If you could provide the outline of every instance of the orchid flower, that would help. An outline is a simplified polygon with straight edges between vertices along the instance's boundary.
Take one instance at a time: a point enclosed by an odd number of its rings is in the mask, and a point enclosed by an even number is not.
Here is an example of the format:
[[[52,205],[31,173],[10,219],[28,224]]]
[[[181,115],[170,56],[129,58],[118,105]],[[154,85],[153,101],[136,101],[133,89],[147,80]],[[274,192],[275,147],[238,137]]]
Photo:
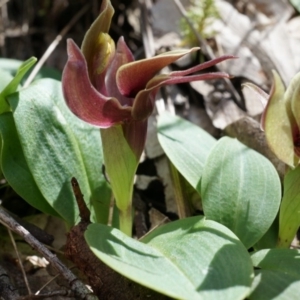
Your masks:
[[[279,223],[277,247],[282,248],[288,248],[290,245],[300,225],[300,206],[299,199],[300,167],[299,163],[300,159],[300,73],[296,74],[292,79],[286,89],[278,73],[273,70],[273,84],[269,95],[253,84],[245,84],[257,93],[263,101],[268,101],[264,110],[261,121],[261,126],[264,131],[268,145],[275,155],[288,166],[283,181],[283,196],[279,213]]]
[[[67,105],[74,114],[86,122],[99,127],[101,133],[106,170],[108,175],[120,215],[120,227],[122,231],[131,234],[131,223],[127,220],[131,218],[131,201],[134,175],[145,144],[147,128],[147,120],[153,111],[157,92],[162,86],[201,80],[220,78],[229,78],[228,74],[222,72],[195,74],[197,72],[223,61],[235,57],[231,56],[223,56],[183,71],[179,71],[157,75],[160,70],[187,54],[197,51],[199,48],[172,51],[147,59],[135,61],[133,55],[122,37],[118,41],[116,47],[108,32],[114,11],[109,0],[103,0],[100,14],[85,35],[81,49],[70,38],[67,42],[68,60],[64,69],[62,82],[64,95]]]
[[[267,103],[261,119],[261,126],[264,131],[268,145],[274,154],[282,161],[292,168],[296,167],[299,163],[300,155],[300,73],[296,74],[292,79],[287,89],[285,87],[280,77],[277,72],[273,71],[273,75],[274,79],[270,94],[266,93],[258,87],[251,84],[244,84],[253,90],[258,93],[262,100]]]

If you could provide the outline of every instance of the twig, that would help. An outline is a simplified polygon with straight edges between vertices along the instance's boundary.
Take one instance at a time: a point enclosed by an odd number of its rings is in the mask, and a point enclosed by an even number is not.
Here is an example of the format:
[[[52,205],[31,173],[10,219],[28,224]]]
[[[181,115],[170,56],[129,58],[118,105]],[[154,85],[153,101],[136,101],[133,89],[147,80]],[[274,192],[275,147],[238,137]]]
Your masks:
[[[83,195],[80,188],[79,184],[76,178],[74,176],[71,180],[71,183],[74,195],[78,205],[80,218],[82,222],[86,222],[89,223],[90,221],[90,212],[84,200]]]
[[[49,298],[56,299],[52,297],[62,296],[67,297],[68,297],[72,296],[70,292],[71,291],[65,290],[60,290],[56,291],[53,291],[42,294],[36,295],[32,295],[19,297],[15,300],[29,300],[42,299]]]
[[[47,245],[51,245],[54,239],[54,237],[46,232],[40,228],[29,222],[20,218],[3,207],[1,208],[3,209],[17,222],[26,229],[36,238],[42,243]]]
[[[186,21],[190,27],[194,34],[198,42],[199,46],[201,46],[202,52],[206,55],[211,59],[212,59],[216,58],[211,48],[205,41],[201,36],[194,26],[190,20],[187,15],[187,13],[180,0],[174,0],[174,2],[179,11],[182,16]],[[228,78],[223,78],[226,83],[234,99],[238,106],[239,106],[243,109],[245,109],[245,105],[241,98],[239,94],[236,90],[231,82]],[[218,71],[221,71],[219,67],[215,66]]]
[[[180,0],[174,0],[176,6],[182,16],[186,21],[194,34],[203,53],[205,54],[211,59],[215,58],[215,56],[211,48],[205,41],[196,29],[191,21],[187,15],[187,13]]]
[[[58,277],[60,276],[60,274],[56,274],[54,277],[49,280],[36,292],[35,291],[35,295],[40,295],[42,290],[46,287]]]
[[[151,2],[148,0],[139,0],[141,9],[141,20],[142,20],[141,24],[142,30],[142,34],[144,49],[146,58],[149,58],[155,55],[155,52],[153,38],[153,33],[150,25],[149,18],[149,11],[151,7]]]
[[[139,0],[141,12],[141,27],[143,42],[144,49],[145,53],[145,57],[148,58],[152,57],[155,55],[155,51],[153,33],[152,29],[150,25],[149,13],[151,6],[151,1],[149,0]],[[159,114],[164,111],[166,110],[165,102],[161,96],[160,91],[159,91],[157,95],[157,98],[155,102],[156,113]]]
[[[32,81],[35,77],[43,65],[52,53],[63,38],[66,34],[82,16],[87,12],[90,7],[90,3],[88,3],[78,12],[62,30],[56,37],[53,41],[49,46],[43,55],[30,74],[25,82],[23,87],[27,87]]]
[[[19,265],[21,270],[26,287],[29,295],[31,295],[32,294],[30,286],[27,278],[26,273],[23,266],[19,252],[17,248],[17,246],[15,242],[14,238],[10,229],[8,229],[8,232],[12,243],[17,256]]]
[[[53,266],[68,282],[71,288],[74,292],[78,300],[79,299],[90,300],[94,300],[99,299],[95,295],[91,294],[91,292],[62,262],[58,259],[56,255],[52,253],[35,238],[23,227],[18,223],[7,213],[3,210],[0,205],[0,223],[7,227],[14,232],[18,234],[34,249],[44,256]]]
[[[47,245],[44,244],[44,246],[53,252],[58,253],[56,254],[64,255],[64,252],[55,248],[51,246]]]

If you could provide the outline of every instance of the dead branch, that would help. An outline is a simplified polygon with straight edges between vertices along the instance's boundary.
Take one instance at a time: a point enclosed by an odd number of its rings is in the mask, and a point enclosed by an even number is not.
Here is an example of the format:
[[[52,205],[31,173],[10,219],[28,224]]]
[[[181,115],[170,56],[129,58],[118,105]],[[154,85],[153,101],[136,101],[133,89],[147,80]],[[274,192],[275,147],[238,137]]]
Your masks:
[[[71,288],[75,294],[78,299],[89,300],[95,300],[99,298],[93,295],[89,289],[62,263],[57,257],[56,255],[51,252],[42,244],[35,238],[22,226],[17,222],[0,206],[0,221],[3,225],[19,235],[34,249],[44,256],[53,266],[68,282]]]

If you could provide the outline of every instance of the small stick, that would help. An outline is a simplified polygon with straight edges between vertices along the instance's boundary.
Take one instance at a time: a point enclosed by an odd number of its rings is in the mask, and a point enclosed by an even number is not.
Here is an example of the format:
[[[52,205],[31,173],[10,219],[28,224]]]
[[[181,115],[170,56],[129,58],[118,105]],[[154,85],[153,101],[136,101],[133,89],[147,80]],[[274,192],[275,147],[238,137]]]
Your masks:
[[[35,77],[43,65],[52,53],[63,38],[66,34],[75,24],[88,10],[90,8],[90,4],[88,2],[70,21],[61,31],[52,42],[49,46],[28,77],[23,86],[24,88],[29,86],[29,85]]]
[[[148,0],[139,0],[140,4],[141,14],[142,16],[141,21],[142,35],[145,53],[146,58],[149,58],[155,55],[154,41],[152,29],[150,25],[149,18],[149,13],[151,6],[151,2]]]
[[[24,280],[29,296],[30,295],[32,294],[30,286],[27,278],[26,273],[23,266],[19,252],[17,248],[17,246],[15,242],[14,238],[10,229],[7,229],[12,243],[18,259],[19,267],[20,265],[21,270]]]
[[[60,275],[61,274],[56,274],[54,277],[49,280],[36,292],[35,291],[35,295],[41,295],[41,291],[45,288],[52,282],[57,279]]]
[[[71,180],[71,183],[73,191],[79,210],[80,217],[82,222],[90,223],[90,212],[84,200],[83,195],[80,188],[79,184],[76,178],[74,176]]]
[[[198,43],[201,47],[203,52],[211,59],[212,59],[216,58],[211,48],[205,41],[197,31],[190,20],[187,15],[187,13],[180,0],[174,0],[174,2],[177,8],[182,16],[186,21],[197,39]],[[234,98],[237,105],[244,109],[245,109],[245,105],[242,100],[239,94],[234,87],[231,81],[227,78],[223,78],[231,92],[231,93]],[[217,65],[215,66],[217,70],[221,71],[219,67]]]
[[[57,291],[53,291],[42,294],[36,295],[22,296],[17,298],[16,300],[28,300],[43,299],[48,298],[57,299],[53,297],[61,296],[66,297],[71,297],[70,291],[66,290],[59,290]]]
[[[53,266],[68,282],[71,288],[74,292],[77,298],[77,299],[88,300],[95,300],[99,298],[93,295],[89,289],[62,263],[57,257],[56,255],[51,252],[42,244],[35,238],[22,226],[18,223],[0,206],[0,223],[1,223],[12,231],[16,233],[22,237],[30,246],[44,256]]]

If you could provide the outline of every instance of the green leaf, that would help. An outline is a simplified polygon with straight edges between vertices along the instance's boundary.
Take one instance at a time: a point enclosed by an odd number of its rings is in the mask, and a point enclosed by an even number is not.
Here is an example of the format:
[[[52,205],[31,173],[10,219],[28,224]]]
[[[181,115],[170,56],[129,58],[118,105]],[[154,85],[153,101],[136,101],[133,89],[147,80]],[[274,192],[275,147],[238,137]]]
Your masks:
[[[21,144],[28,166],[41,193],[52,207],[71,225],[78,221],[78,209],[73,194],[70,182],[72,177],[76,177],[79,183],[88,206],[93,205],[97,207],[96,216],[97,221],[107,223],[110,197],[106,183],[101,171],[102,165],[102,157],[100,135],[98,130],[83,122],[73,115],[66,106],[64,101],[60,82],[50,79],[42,79],[33,83],[27,88],[9,97],[9,102],[13,110],[13,115]]]
[[[284,182],[284,192],[279,215],[279,234],[278,247],[289,247],[299,227],[300,223],[300,165],[293,170],[291,170],[285,175]]]
[[[183,219],[190,216],[195,215],[197,207],[198,209],[199,207],[202,211],[200,195],[178,171],[169,160],[169,167],[172,184],[174,195],[174,199],[176,203],[178,214],[179,219]]]
[[[10,111],[10,107],[5,98],[9,95],[17,91],[19,85],[21,81],[30,68],[34,65],[37,60],[35,57],[33,57],[22,63],[13,79],[9,82],[7,86],[1,91],[0,96],[0,114],[4,112],[6,112]]]
[[[262,250],[255,253],[251,256],[254,267],[258,270],[254,270],[256,275],[251,288],[251,292],[249,299],[257,300],[286,299],[299,299],[300,279],[300,251],[293,249],[265,249],[267,250]]]
[[[294,139],[298,138],[294,135],[297,135],[300,127],[300,107],[299,103],[300,85],[300,72],[299,72],[292,78],[286,91],[284,97],[286,108],[291,125],[293,138]],[[297,167],[297,162],[299,162],[299,158],[297,159],[296,157],[296,164],[295,164]]]
[[[6,87],[13,78],[13,76],[8,72],[4,70],[0,69],[0,79],[1,77],[0,84],[0,92]]]
[[[213,221],[206,220],[202,217],[197,216],[170,223],[160,227],[149,234],[140,242],[126,236],[116,229],[97,224],[91,224],[85,234],[86,241],[96,256],[110,267],[128,278],[156,291],[177,299],[202,299],[211,300],[220,299],[224,300],[243,299],[247,296],[252,281],[253,273],[250,257],[245,248],[233,233],[225,227]]]
[[[21,66],[23,62],[19,60],[13,59],[4,58],[0,58],[0,68],[8,72],[12,75],[14,76],[16,73],[19,67]],[[61,72],[53,68],[47,66],[43,66],[40,70],[35,77],[35,81],[36,80],[43,78],[53,78],[51,79],[61,80]],[[26,74],[23,79],[22,82],[28,77],[28,74]]]
[[[0,67],[1,69],[6,71],[12,75],[12,78],[15,75],[19,67],[22,65],[23,61],[15,59],[5,58],[0,58]]]
[[[203,208],[205,216],[209,219],[214,220],[226,226],[234,232],[244,244],[248,248],[254,245],[267,231],[273,222],[277,214],[279,208],[281,197],[281,184],[277,172],[269,160],[255,151],[240,143],[238,140],[225,137],[220,139],[209,155],[204,168],[201,187],[201,192]]]
[[[204,164],[212,148],[215,144],[216,140],[204,130],[197,126],[179,117],[165,113],[160,115],[158,121],[158,138],[161,145],[166,154],[173,164],[178,170],[195,189],[200,193],[200,179],[202,175]]]
[[[263,249],[275,248],[277,244],[278,240],[279,222],[279,216],[277,215],[273,223],[266,233],[265,233],[262,237],[253,247],[256,251]]]
[[[29,169],[23,153],[16,129],[12,113],[8,112],[0,115],[1,152],[1,169],[7,181],[14,190],[31,205],[39,210],[51,215],[58,216],[58,215],[45,199],[40,192]]]
[[[300,0],[290,0],[290,2],[299,13],[300,11]]]
[[[265,132],[267,142],[270,148],[275,155],[282,161],[290,166],[294,167],[294,149],[293,134],[294,124],[290,123],[293,121],[291,117],[291,113],[289,107],[284,99],[290,94],[292,94],[293,86],[290,86],[286,95],[284,85],[280,77],[277,72],[273,71],[274,81],[273,87],[271,92],[269,101],[266,107],[262,117],[262,126]]]

